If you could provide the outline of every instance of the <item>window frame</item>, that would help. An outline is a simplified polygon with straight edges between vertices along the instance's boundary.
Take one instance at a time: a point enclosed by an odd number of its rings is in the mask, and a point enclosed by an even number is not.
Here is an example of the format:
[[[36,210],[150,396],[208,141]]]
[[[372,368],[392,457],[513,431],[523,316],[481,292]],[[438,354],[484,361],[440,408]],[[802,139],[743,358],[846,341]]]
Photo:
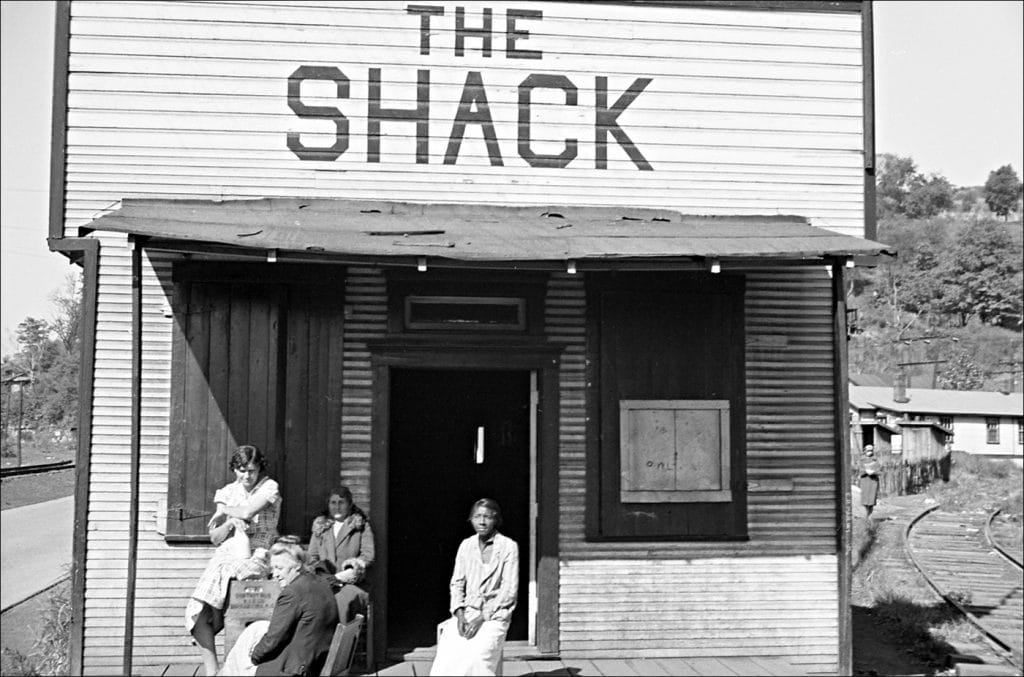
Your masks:
[[[586,273],[586,322],[587,482],[584,533],[587,542],[742,542],[750,540],[746,427],[746,275],[736,273],[713,275],[684,271]],[[734,493],[730,502],[672,503],[624,503],[620,500],[619,399],[728,399],[730,403],[730,490]],[[714,370],[690,370],[695,355],[706,355],[697,362],[718,365]],[[652,360],[661,366],[651,371]],[[693,317],[704,318],[694,325]],[[648,348],[656,346],[657,356]]]
[[[999,431],[1001,420],[999,417],[985,417],[986,427],[986,443],[997,445],[1000,443],[999,438]]]
[[[947,416],[939,416],[938,419],[939,425],[949,430],[947,437],[948,441],[952,442],[954,438],[954,425],[955,421],[954,416],[951,415]]]
[[[525,297],[435,295],[431,294],[409,294],[404,297],[404,310],[403,325],[405,329],[413,331],[431,330],[436,331],[461,331],[522,332],[526,330],[526,301]],[[413,321],[413,306],[418,303],[458,306],[479,306],[490,305],[511,307],[515,309],[516,319],[513,323],[480,324],[469,322],[462,323],[438,321]]]

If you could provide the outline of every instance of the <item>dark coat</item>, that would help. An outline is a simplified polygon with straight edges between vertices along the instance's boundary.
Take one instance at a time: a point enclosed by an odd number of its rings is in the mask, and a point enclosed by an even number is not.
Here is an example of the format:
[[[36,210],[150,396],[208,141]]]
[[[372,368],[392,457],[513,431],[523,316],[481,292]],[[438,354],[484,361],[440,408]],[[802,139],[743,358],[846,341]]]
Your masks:
[[[266,634],[254,648],[251,655],[253,663],[257,665],[256,675],[319,675],[327,656],[335,628],[339,620],[337,608],[331,589],[326,583],[314,575],[303,572],[283,588],[277,600]]]
[[[345,559],[356,558],[362,560],[367,571],[375,560],[375,547],[373,531],[365,517],[363,527],[359,529],[352,528],[351,519],[346,521],[336,538],[331,527],[318,534],[314,532],[310,540],[309,549],[309,563],[316,571],[328,574],[334,588],[339,587],[332,575],[339,571]],[[368,591],[369,587],[368,579],[356,583],[361,588]]]

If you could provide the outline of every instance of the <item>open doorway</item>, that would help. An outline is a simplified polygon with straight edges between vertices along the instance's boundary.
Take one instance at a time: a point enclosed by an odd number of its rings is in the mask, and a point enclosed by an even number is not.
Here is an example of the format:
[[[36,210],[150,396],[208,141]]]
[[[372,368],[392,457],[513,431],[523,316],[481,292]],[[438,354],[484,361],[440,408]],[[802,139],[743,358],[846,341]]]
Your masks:
[[[523,370],[392,369],[390,383],[390,413],[388,437],[388,514],[387,632],[389,647],[409,649],[433,645],[436,640],[436,625],[449,615],[449,582],[458,544],[473,533],[467,521],[472,503],[483,496],[496,499],[505,517],[501,532],[519,543],[520,561],[519,599],[507,637],[511,642],[528,638],[529,594],[533,558],[531,550],[531,371]]]

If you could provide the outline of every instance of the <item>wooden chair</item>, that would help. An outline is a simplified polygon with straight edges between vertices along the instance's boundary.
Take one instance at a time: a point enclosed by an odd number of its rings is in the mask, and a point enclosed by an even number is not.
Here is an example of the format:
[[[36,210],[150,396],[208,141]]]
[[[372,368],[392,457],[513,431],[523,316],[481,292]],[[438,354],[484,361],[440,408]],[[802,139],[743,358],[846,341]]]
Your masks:
[[[360,665],[362,666],[363,671],[368,673],[375,672],[375,661],[373,643],[373,626],[374,622],[373,603],[372,598],[367,602],[366,615],[364,622],[364,629],[360,636],[356,646],[356,657],[361,659]]]
[[[339,623],[335,630],[328,655],[321,673],[321,677],[332,677],[342,675],[349,675],[351,670],[355,653],[355,648],[364,620],[364,615],[357,614],[353,620],[346,624]]]

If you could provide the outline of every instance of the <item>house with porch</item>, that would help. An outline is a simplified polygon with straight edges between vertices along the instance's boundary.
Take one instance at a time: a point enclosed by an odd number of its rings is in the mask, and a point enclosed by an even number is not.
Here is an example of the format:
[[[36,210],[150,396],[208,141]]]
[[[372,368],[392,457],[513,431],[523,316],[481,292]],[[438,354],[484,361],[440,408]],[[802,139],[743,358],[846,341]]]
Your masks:
[[[902,394],[889,387],[851,385],[849,395],[853,439],[858,450],[866,444],[886,445],[898,453],[903,447],[902,427],[907,423],[929,421],[945,429],[948,449],[997,459],[1011,460],[1020,465],[1024,460],[1024,394],[1016,392],[961,391],[917,388],[905,388]]]
[[[824,674],[850,674],[849,453],[844,275],[892,251],[874,237],[871,2],[501,2],[133,3],[74,0],[58,3],[50,247],[83,266],[85,285],[73,581],[72,673],[127,674],[198,657],[182,624],[186,601],[212,550],[205,528],[215,489],[230,480],[227,459],[237,443],[263,448],[283,496],[280,531],[306,538],[331,486],[348,484],[376,530],[378,558],[371,570],[375,656],[429,652],[447,609],[447,582],[472,500],[489,495],[505,508],[505,533],[520,543],[520,597],[509,633],[509,650],[553,659],[758,658]]]

